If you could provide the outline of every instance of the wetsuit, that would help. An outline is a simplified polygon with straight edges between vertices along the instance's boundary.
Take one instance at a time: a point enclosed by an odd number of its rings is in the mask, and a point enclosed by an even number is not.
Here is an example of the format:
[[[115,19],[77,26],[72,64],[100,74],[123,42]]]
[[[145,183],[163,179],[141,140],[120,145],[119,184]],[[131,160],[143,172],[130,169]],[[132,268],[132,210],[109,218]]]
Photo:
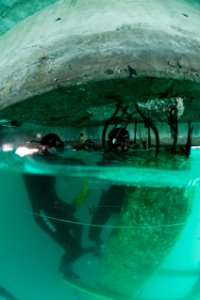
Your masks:
[[[24,174],[23,177],[32,206],[33,211],[35,214],[34,216],[36,221],[42,229],[52,236],[54,240],[62,246],[65,251],[65,253],[61,261],[60,270],[70,276],[69,272],[71,272],[70,262],[71,264],[82,255],[81,237],[82,235],[82,227],[80,224],[76,225],[69,222],[62,222],[55,219],[59,219],[75,222],[79,221],[73,216],[74,210],[74,206],[63,202],[57,197],[55,189],[55,177],[51,176],[42,175]],[[48,217],[56,218],[52,219]]]
[[[124,203],[125,191],[124,187],[115,185],[111,185],[108,191],[103,191],[97,208],[93,215],[93,216],[91,224],[94,225],[100,225],[102,226],[108,221],[112,214],[119,214]],[[100,235],[102,228],[102,227],[91,226],[89,232],[89,239],[97,244],[99,244],[100,240]]]

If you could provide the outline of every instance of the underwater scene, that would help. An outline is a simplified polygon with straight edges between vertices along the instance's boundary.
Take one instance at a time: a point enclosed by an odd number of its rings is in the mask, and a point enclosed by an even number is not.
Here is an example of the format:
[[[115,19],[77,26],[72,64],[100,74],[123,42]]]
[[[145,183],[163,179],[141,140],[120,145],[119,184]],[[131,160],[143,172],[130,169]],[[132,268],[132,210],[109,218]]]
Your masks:
[[[84,149],[66,148],[64,152],[50,155],[38,153],[38,149],[33,147],[10,148],[5,144],[1,150],[0,177],[1,183],[0,220],[1,244],[0,299],[39,300],[69,299],[73,300],[114,299],[199,299],[200,293],[199,261],[200,245],[200,189],[199,185],[200,151],[199,147],[193,147],[189,158],[182,155],[172,155],[161,148],[159,156],[155,158],[155,149],[147,150],[142,149],[134,150],[129,149],[126,153],[106,153],[100,150],[88,151]]]
[[[0,300],[200,300],[200,86],[200,0],[0,0],[0,192]]]

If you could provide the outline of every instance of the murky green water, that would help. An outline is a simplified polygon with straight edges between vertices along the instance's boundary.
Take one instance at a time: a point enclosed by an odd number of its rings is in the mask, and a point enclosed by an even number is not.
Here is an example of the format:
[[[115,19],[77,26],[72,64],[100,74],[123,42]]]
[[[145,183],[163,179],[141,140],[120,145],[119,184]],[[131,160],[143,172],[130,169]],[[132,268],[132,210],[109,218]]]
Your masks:
[[[190,159],[186,159],[182,156],[171,157],[163,152],[157,160],[153,153],[141,151],[117,156],[113,155],[105,156],[101,152],[67,151],[62,157],[45,159],[42,157],[28,156],[21,158],[13,152],[1,152],[0,176],[1,184],[0,218],[1,254],[0,285],[19,299],[40,300],[89,299],[199,299],[200,220],[199,183],[200,149],[193,149]],[[69,280],[60,269],[60,263],[66,249],[71,253],[64,265],[70,264],[78,278],[67,283],[63,281],[63,276]],[[62,201],[62,209],[58,208],[55,203]],[[71,287],[72,281],[80,289]],[[63,247],[63,239],[66,243]]]

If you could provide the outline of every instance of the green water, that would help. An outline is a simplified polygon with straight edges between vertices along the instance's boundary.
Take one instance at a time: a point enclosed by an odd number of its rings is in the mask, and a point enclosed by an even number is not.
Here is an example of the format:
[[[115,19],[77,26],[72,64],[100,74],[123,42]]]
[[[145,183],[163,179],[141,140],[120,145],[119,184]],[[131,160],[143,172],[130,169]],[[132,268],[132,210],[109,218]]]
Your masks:
[[[40,300],[67,299],[101,299],[91,294],[74,289],[62,281],[62,274],[59,270],[60,259],[64,253],[63,248],[48,234],[35,221],[36,214],[31,205],[30,195],[22,175],[30,174],[35,178],[40,178],[47,175],[55,178],[55,189],[57,197],[66,203],[75,205],[74,216],[75,220],[55,218],[53,213],[46,216],[48,220],[62,223],[73,224],[83,229],[81,236],[77,236],[83,247],[95,246],[89,238],[89,229],[94,228],[100,228],[100,236],[103,242],[100,253],[83,253],[73,264],[73,269],[79,277],[77,284],[86,284],[88,289],[92,288],[104,298],[117,299],[198,299],[199,295],[200,221],[199,185],[200,149],[193,149],[189,160],[182,156],[172,157],[161,151],[160,157],[156,159],[153,152],[146,152],[142,151],[119,156],[111,155],[105,156],[100,152],[69,151],[60,157],[47,159],[30,156],[22,158],[16,155],[14,151],[10,152],[1,152],[0,176],[1,184],[0,221],[1,251],[0,286],[5,288],[18,299]],[[101,208],[104,215],[110,210],[109,217],[106,222],[94,223],[92,218],[99,207],[102,197],[105,201]],[[39,190],[38,197],[45,197],[45,187]],[[38,218],[42,218],[42,214],[38,214]]]

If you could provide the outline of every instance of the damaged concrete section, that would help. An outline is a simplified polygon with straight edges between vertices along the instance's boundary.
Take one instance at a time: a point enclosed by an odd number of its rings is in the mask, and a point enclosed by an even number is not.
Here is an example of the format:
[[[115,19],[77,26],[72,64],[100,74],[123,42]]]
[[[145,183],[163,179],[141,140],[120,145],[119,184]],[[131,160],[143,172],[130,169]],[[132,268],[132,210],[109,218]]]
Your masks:
[[[19,122],[29,121],[33,123],[54,126],[90,126],[99,125],[103,122],[94,117],[90,112],[93,106],[101,107],[118,103],[123,103],[133,106],[138,102],[146,102],[150,99],[162,99],[180,97],[184,100],[185,109],[180,121],[186,122],[191,118],[195,121],[199,121],[198,105],[200,96],[200,69],[199,65],[200,53],[200,34],[198,29],[200,24],[199,11],[195,5],[186,1],[160,1],[156,0],[146,1],[117,0],[107,1],[69,1],[65,0],[54,3],[25,19],[3,35],[0,39],[0,68],[1,72],[0,93],[0,118],[9,119]]]

